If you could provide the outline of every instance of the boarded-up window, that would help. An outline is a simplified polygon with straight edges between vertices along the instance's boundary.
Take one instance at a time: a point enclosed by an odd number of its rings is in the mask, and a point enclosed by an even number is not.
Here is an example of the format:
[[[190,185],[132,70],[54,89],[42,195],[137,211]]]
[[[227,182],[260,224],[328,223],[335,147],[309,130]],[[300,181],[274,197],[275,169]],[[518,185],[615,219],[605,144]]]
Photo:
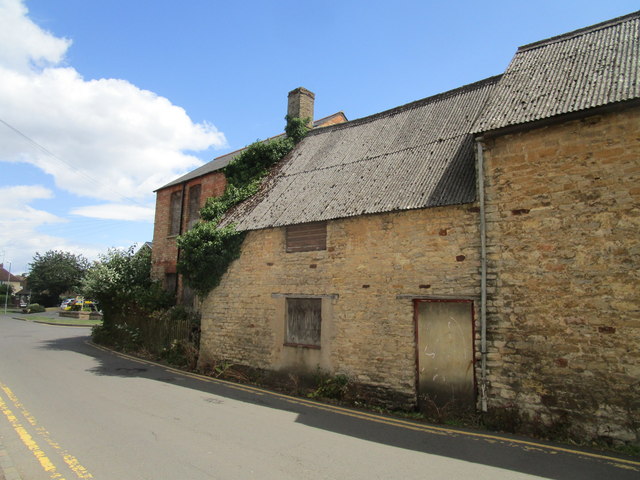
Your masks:
[[[286,301],[287,314],[286,319],[286,325],[285,344],[289,345],[304,346],[312,348],[320,348],[321,332],[321,304],[322,300],[319,298],[287,298]]]
[[[327,226],[326,222],[316,222],[297,225],[293,225],[286,227],[286,253],[322,250],[326,250],[326,238]]]
[[[187,230],[189,230],[197,223],[200,218],[200,204],[201,184],[192,186],[189,190],[188,211],[188,217]]]
[[[193,307],[195,293],[191,287],[185,282],[183,277],[183,284],[181,304],[188,307]]]
[[[169,292],[174,293],[175,293],[177,286],[177,274],[175,273],[167,273],[166,275],[165,273],[164,284],[164,289]]]
[[[182,191],[176,191],[171,194],[170,203],[170,214],[169,235],[178,235],[180,232],[180,228],[182,205]]]

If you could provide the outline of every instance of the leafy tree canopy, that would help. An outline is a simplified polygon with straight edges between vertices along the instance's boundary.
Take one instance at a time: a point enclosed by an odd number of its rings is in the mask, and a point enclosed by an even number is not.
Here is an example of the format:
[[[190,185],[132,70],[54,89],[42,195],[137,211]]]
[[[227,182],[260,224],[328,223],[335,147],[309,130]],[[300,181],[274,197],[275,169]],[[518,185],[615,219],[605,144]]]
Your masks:
[[[98,301],[103,311],[105,326],[112,325],[122,318],[126,320],[127,316],[169,307],[172,302],[172,295],[162,289],[158,282],[154,282],[151,278],[151,250],[145,249],[135,252],[134,246],[126,250],[118,249],[112,249],[100,257],[100,261],[96,262],[87,272],[82,283],[82,291],[85,295]]]
[[[39,297],[41,302],[50,305],[55,305],[61,295],[77,288],[90,264],[85,257],[67,252],[50,250],[43,254],[36,253],[29,267],[28,282],[30,290]]]

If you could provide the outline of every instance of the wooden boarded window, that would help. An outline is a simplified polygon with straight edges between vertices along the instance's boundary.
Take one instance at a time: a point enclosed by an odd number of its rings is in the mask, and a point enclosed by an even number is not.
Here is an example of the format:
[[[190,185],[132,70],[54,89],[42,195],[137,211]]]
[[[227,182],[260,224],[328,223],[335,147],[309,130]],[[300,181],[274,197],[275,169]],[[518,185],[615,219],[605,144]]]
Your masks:
[[[176,293],[175,292],[177,288],[177,274],[175,273],[167,273],[166,275],[165,273],[164,284],[164,289],[169,292],[174,293]]]
[[[321,334],[321,309],[322,299],[318,298],[286,298],[286,322],[285,345],[298,346],[302,346],[310,348],[320,348]]]
[[[201,184],[192,186],[189,190],[188,211],[188,217],[187,230],[189,230],[199,221],[200,217],[200,206]]]
[[[327,226],[326,222],[316,222],[297,225],[293,225],[286,227],[286,253],[322,250],[326,250],[326,238]]]
[[[176,191],[171,194],[170,203],[170,216],[169,231],[169,235],[177,235],[180,233],[180,229],[182,206],[182,191]]]

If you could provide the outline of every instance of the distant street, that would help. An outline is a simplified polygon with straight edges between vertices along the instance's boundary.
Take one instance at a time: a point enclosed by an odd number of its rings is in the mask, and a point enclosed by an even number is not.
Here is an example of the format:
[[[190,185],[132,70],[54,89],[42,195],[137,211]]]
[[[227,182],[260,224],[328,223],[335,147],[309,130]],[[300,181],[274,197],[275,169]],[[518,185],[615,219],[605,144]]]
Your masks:
[[[477,431],[464,432],[335,407],[190,375],[140,361],[135,361],[88,344],[89,328],[51,326],[21,321],[2,315],[0,319],[0,462],[0,480],[3,470],[24,480],[67,479],[129,480],[272,479],[521,479],[531,478],[584,479],[639,479],[640,462],[600,452],[577,453],[570,447],[546,446],[527,438],[504,437]]]

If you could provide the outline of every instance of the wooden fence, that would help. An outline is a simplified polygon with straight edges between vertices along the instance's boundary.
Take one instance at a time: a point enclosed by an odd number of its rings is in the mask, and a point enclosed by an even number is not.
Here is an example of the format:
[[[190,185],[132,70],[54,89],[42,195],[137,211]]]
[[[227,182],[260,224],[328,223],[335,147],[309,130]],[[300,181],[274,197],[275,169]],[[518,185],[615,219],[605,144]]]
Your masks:
[[[182,341],[190,343],[196,348],[199,348],[199,325],[187,318],[181,319],[174,319],[166,317],[160,318],[151,318],[143,316],[133,316],[126,319],[126,324],[139,332],[141,344],[151,353],[158,354],[164,349],[169,348],[174,341]]]

